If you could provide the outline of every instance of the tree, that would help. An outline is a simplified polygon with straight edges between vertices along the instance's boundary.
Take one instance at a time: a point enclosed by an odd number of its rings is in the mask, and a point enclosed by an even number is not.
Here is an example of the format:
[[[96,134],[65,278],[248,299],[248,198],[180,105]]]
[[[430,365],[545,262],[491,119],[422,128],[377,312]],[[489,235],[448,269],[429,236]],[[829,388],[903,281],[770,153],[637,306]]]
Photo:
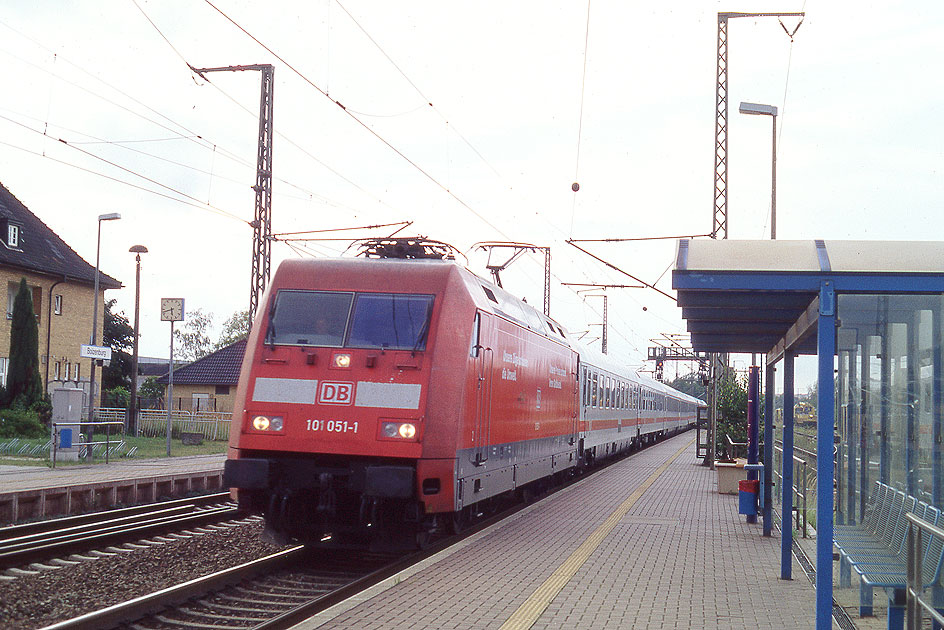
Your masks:
[[[188,313],[186,322],[182,329],[175,329],[174,333],[175,347],[175,360],[194,361],[211,353],[214,349],[213,343],[210,339],[209,333],[214,317],[212,313],[205,313],[199,308]]]
[[[161,385],[156,377],[148,377],[141,386],[138,393],[142,400],[159,401],[163,400],[165,392],[165,386]]]
[[[230,345],[248,336],[250,327],[249,322],[249,312],[246,308],[245,310],[235,312],[231,317],[224,322],[222,331],[219,339],[214,346],[214,351]]]
[[[747,442],[747,410],[748,396],[746,387],[747,383],[739,381],[733,369],[729,368],[723,372],[718,383],[718,421],[717,425],[716,446],[720,449],[727,449],[727,440],[725,436],[729,435],[733,442],[740,443]]]
[[[105,366],[102,371],[102,391],[123,388],[130,391],[132,383],[132,358],[129,352],[133,350],[134,331],[123,312],[115,313],[113,309],[116,303],[116,299],[106,300],[103,333],[103,344],[112,349],[112,357],[109,365]]]
[[[707,400],[706,386],[704,385],[701,374],[694,372],[679,377],[673,380],[669,385],[673,388],[684,393],[703,400]]]
[[[44,398],[42,382],[39,370],[38,339],[38,327],[34,310],[31,292],[28,287],[25,278],[22,278],[14,303],[12,315],[9,368],[3,406],[15,406],[27,409]]]

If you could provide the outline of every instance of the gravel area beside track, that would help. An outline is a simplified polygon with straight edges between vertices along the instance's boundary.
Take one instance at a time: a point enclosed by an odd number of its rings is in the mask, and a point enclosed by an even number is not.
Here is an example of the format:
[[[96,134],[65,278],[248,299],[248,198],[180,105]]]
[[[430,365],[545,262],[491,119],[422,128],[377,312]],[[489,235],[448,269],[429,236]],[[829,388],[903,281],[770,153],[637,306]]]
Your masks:
[[[284,548],[264,541],[261,536],[262,522],[233,527],[128,553],[123,553],[54,570],[45,570],[36,575],[24,576],[8,582],[0,582],[0,628],[32,630],[137,597],[273,553]]]

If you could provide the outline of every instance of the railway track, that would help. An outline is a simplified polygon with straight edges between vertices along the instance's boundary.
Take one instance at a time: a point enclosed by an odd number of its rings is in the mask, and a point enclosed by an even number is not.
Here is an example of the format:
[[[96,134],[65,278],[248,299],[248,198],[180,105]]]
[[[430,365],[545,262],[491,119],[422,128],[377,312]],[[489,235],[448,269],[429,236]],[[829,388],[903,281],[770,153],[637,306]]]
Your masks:
[[[284,630],[457,543],[527,507],[534,500],[539,500],[577,481],[573,479],[547,492],[510,506],[496,514],[476,520],[459,534],[441,539],[421,552],[398,555],[292,547],[260,559],[189,581],[122,603],[48,626],[40,630],[106,630],[119,627],[134,630],[239,630]],[[610,461],[596,469],[593,474],[605,469],[614,462]]]
[[[314,551],[297,546],[263,558],[98,611],[48,626],[42,630],[104,630],[120,626],[137,630],[165,630],[201,628],[272,630],[288,627],[399,571],[417,561],[416,554],[407,558],[384,554],[356,554],[340,551]]]
[[[228,493],[217,493],[209,495],[65,518],[0,528],[0,570],[6,570],[8,577],[16,577],[18,567],[28,566],[34,563],[51,562],[38,568],[52,568],[77,560],[64,560],[64,556],[86,552],[103,547],[110,547],[165,534],[173,536],[175,532],[234,518],[237,514],[236,507],[230,503]]]

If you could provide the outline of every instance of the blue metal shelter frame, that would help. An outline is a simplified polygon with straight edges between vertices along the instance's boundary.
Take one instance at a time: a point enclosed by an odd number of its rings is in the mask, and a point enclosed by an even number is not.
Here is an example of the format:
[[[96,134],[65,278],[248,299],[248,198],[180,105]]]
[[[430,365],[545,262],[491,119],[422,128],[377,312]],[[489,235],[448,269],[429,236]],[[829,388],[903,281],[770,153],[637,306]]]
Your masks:
[[[804,353],[818,356],[817,434],[817,484],[816,629],[832,629],[833,585],[834,462],[835,376],[836,356],[842,351],[837,344],[837,299],[844,295],[897,296],[944,296],[944,244],[925,242],[827,241],[783,241],[681,240],[672,280],[695,350],[722,353],[758,353],[766,355],[765,418],[774,418],[774,365],[783,361],[784,381],[782,510],[789,520],[792,509],[794,401],[794,358]],[[856,453],[857,441],[850,431],[839,439],[848,456],[848,505],[840,506],[839,514],[850,520],[860,519],[867,490],[860,482],[858,510],[855,505],[856,479],[851,463],[858,456],[863,477],[868,462],[864,452]],[[762,508],[764,535],[770,535],[772,527],[773,422],[764,421],[765,504]],[[942,438],[942,352],[936,346],[933,352],[933,386],[932,397],[934,445]],[[889,451],[886,400],[883,391],[880,435],[880,478],[888,480]],[[933,447],[933,497],[937,506],[944,495],[941,446]],[[781,578],[792,579],[792,528],[782,529]],[[904,454],[908,488],[915,485],[910,447]],[[935,335],[942,331],[942,308],[932,309]],[[868,353],[863,350],[858,360],[864,378],[869,378]],[[914,354],[908,354],[907,367],[912,371],[908,387],[916,380]],[[886,387],[890,362],[882,359],[882,388]],[[909,344],[917,345],[914,322],[908,327]],[[914,420],[909,410],[907,431],[914,432]],[[854,379],[856,358],[847,361]]]

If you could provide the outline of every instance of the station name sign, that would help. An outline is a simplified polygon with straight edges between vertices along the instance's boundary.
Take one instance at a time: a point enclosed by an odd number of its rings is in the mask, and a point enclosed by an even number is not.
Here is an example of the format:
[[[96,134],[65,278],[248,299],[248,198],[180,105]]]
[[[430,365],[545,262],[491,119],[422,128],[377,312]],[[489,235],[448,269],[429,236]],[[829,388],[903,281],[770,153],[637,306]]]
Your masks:
[[[112,352],[110,347],[97,346],[85,344],[80,346],[80,356],[86,358],[106,360],[110,360],[111,358]]]

